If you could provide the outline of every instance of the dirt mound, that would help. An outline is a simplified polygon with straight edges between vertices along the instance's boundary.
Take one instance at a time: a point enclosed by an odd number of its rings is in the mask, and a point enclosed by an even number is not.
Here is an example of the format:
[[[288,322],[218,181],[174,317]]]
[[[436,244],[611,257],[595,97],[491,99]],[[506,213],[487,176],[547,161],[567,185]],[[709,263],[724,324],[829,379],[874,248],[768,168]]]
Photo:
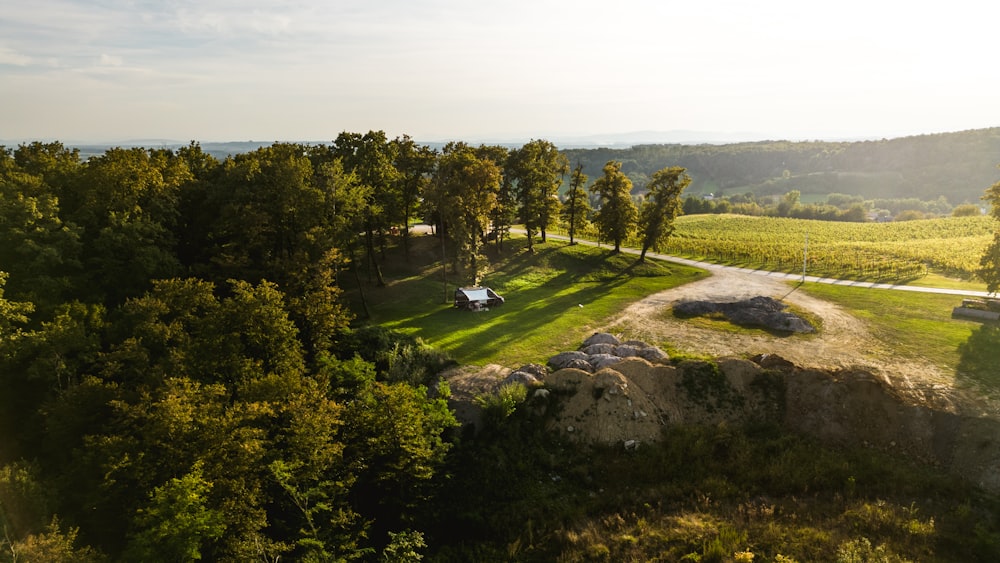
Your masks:
[[[934,465],[993,492],[1000,492],[1000,422],[962,410],[958,405],[946,401],[936,407],[900,392],[880,376],[862,368],[827,370],[800,367],[774,354],[757,356],[757,362],[731,357],[714,361],[684,361],[675,365],[655,364],[639,357],[619,358],[613,365],[590,371],[566,367],[547,374],[538,374],[540,365],[532,369],[542,380],[532,388],[529,404],[551,414],[546,420],[547,428],[575,442],[620,446],[630,449],[659,441],[667,425],[770,422],[834,445],[863,445]],[[519,379],[509,370],[499,366],[455,369],[446,374],[452,389],[451,400],[460,421],[478,426],[480,413],[475,397],[494,392],[502,385]]]

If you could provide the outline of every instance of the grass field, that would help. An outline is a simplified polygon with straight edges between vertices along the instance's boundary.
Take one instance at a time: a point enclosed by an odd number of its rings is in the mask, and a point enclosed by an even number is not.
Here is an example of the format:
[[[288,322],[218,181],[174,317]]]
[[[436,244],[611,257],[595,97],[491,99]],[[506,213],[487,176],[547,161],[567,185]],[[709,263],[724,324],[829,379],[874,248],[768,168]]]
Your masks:
[[[498,363],[512,368],[532,362],[543,363],[557,351],[577,349],[581,341],[610,317],[632,302],[646,295],[703,278],[708,273],[693,268],[651,260],[639,264],[635,256],[626,254],[612,255],[608,250],[556,241],[535,245],[535,254],[528,254],[522,250],[525,239],[516,237],[502,256],[492,255],[493,271],[481,282],[505,296],[506,304],[488,311],[475,312],[453,309],[450,298],[456,286],[454,275],[445,288],[439,266],[410,271],[405,260],[391,260],[385,271],[394,280],[386,288],[367,290],[372,322],[421,339],[426,343],[449,353],[461,363],[473,364]]]

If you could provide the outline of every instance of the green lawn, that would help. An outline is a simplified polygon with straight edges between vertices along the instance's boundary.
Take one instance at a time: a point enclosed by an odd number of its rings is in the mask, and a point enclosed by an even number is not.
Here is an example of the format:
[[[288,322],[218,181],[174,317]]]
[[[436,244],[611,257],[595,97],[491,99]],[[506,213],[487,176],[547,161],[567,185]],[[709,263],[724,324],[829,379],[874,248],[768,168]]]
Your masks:
[[[993,391],[1000,391],[1000,329],[996,324],[951,318],[952,309],[961,304],[961,296],[930,294],[807,283],[800,289],[814,296],[837,303],[853,315],[866,321],[876,337],[904,357],[928,362],[955,373],[958,384],[973,382]]]
[[[444,301],[456,288],[454,274],[445,289],[439,266],[406,275],[403,261],[397,261],[397,270],[389,287],[367,291],[371,322],[420,338],[426,343],[447,352],[460,363],[481,365],[495,363],[514,368],[531,362],[542,363],[556,353],[577,348],[583,339],[632,302],[649,294],[703,278],[708,273],[690,267],[650,260],[640,264],[635,256],[627,254],[612,255],[608,250],[558,241],[536,244],[534,255],[522,250],[524,239],[515,239],[503,256],[493,256],[493,270],[481,284],[493,288],[506,298],[506,304],[488,311],[472,312],[456,309]]]

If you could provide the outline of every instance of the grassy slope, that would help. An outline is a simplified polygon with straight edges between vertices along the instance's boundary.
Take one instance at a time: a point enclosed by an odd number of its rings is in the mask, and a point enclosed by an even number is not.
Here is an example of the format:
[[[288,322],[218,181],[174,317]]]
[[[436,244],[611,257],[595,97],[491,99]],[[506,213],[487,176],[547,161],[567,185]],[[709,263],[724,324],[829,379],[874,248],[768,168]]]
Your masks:
[[[482,283],[496,290],[507,299],[505,304],[488,311],[472,312],[457,310],[444,301],[446,295],[439,266],[406,274],[405,261],[396,261],[396,273],[404,276],[385,288],[368,292],[371,321],[421,339],[428,344],[448,352],[461,363],[472,364],[496,363],[514,368],[530,362],[541,363],[559,351],[573,349],[607,319],[641,296],[703,278],[707,273],[692,268],[650,260],[640,265],[632,255],[611,255],[608,250],[556,241],[535,245],[536,251],[532,256],[521,250],[525,239],[515,239],[503,255],[493,255],[493,270]],[[457,280],[452,273],[447,292],[449,298]]]

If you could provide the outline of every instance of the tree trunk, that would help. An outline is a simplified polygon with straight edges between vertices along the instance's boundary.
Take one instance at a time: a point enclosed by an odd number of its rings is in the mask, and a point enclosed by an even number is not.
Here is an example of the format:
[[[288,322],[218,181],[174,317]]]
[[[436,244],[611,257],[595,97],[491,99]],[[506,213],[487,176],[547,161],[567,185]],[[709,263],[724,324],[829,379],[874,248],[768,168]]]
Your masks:
[[[443,227],[439,229],[439,236],[441,237],[442,259],[442,276],[444,292],[444,304],[449,302],[447,283],[447,268],[446,251],[444,230]]]

